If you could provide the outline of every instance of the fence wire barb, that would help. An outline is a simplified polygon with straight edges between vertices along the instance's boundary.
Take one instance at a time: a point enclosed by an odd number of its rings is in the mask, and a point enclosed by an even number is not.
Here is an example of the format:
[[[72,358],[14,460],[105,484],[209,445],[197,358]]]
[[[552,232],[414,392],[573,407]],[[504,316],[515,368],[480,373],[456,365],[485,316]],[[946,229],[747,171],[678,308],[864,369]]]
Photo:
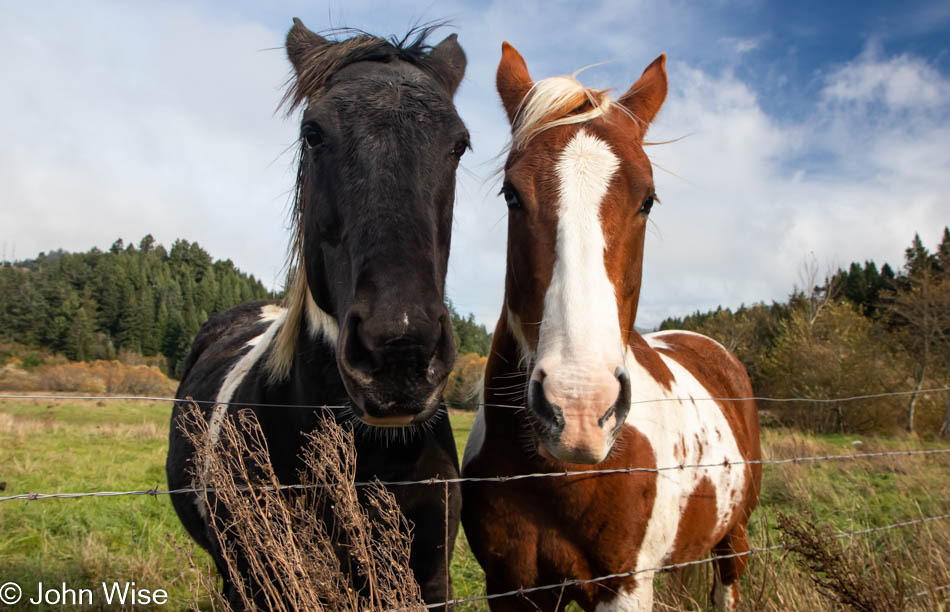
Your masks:
[[[628,578],[644,574],[651,578],[655,573],[709,563],[714,561],[745,556],[752,556],[787,549],[787,545],[781,544],[758,548],[751,548],[747,551],[718,556],[711,556],[703,559],[606,575],[588,579],[579,579],[569,580],[559,583],[526,588],[522,587],[518,589],[500,593],[457,599],[426,605],[426,609],[434,609],[474,602],[514,596],[535,592],[597,583],[615,579]],[[858,530],[838,533],[833,535],[834,540],[931,522],[950,518],[950,513]],[[912,597],[921,596],[917,594]]]
[[[377,484],[386,486],[441,485],[469,482],[488,482],[503,483],[525,479],[594,476],[647,472],[652,473],[674,470],[738,466],[743,465],[772,465],[792,463],[813,463],[823,461],[846,460],[900,456],[924,456],[950,453],[950,448],[902,451],[886,451],[836,455],[805,456],[779,459],[767,459],[686,464],[653,468],[630,467],[599,470],[545,472],[489,477],[430,478],[419,480],[397,481],[357,481],[352,484],[360,488]],[[143,495],[150,496],[214,492],[212,487],[192,487],[167,490],[107,491],[68,493],[25,493],[0,497],[0,502],[11,501],[16,499],[31,501],[56,498],[67,499],[90,497],[107,497]],[[242,490],[271,491],[276,490],[304,490],[331,486],[322,484],[289,484],[277,486],[245,486]]]

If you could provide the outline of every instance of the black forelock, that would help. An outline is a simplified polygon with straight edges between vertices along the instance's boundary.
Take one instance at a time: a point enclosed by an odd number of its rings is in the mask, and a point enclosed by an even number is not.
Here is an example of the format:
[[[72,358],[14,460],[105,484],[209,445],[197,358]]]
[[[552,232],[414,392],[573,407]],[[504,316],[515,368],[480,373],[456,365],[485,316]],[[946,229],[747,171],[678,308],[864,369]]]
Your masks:
[[[386,63],[399,60],[415,66],[434,78],[441,84],[446,85],[443,64],[431,56],[432,47],[427,41],[432,32],[447,24],[438,22],[413,27],[401,38],[394,37],[382,38],[354,28],[339,28],[322,32],[322,36],[349,36],[342,40],[333,41],[326,45],[315,46],[306,52],[297,73],[288,80],[280,105],[285,108],[288,114],[324,88],[332,76],[350,64],[366,61]]]

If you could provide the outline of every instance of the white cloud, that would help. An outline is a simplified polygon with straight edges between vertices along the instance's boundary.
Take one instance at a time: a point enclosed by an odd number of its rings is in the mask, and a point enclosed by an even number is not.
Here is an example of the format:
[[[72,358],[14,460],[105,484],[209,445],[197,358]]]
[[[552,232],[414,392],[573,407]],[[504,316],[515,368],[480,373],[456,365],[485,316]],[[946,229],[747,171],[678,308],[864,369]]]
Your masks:
[[[871,43],[860,56],[828,74],[823,94],[825,99],[832,103],[856,104],[883,103],[890,110],[944,107],[950,102],[950,85],[939,72],[920,58],[905,54],[883,59],[878,45]]]
[[[760,300],[783,299],[797,280],[800,264],[810,251],[825,265],[872,258],[897,264],[916,230],[931,244],[947,222],[950,164],[949,80],[923,59],[907,54],[889,55],[872,45],[851,61],[826,72],[817,99],[794,120],[768,114],[755,86],[729,70],[767,46],[767,38],[728,37],[729,30],[707,13],[667,3],[643,3],[633,12],[627,2],[605,2],[578,12],[539,2],[510,4],[499,1],[475,6],[462,2],[380,8],[370,3],[319,9],[296,7],[280,18],[257,14],[244,17],[182,5],[92,5],[7,9],[0,26],[0,110],[0,238],[22,258],[57,247],[75,250],[108,246],[118,236],[133,241],[150,232],[167,245],[180,235],[278,286],[286,243],[285,208],[293,177],[291,156],[283,152],[295,139],[296,122],[273,115],[288,66],[279,48],[294,12],[316,29],[325,11],[332,25],[350,24],[382,33],[400,32],[415,18],[452,17],[470,62],[456,104],[472,134],[475,152],[463,158],[447,293],[460,307],[491,327],[499,311],[503,289],[507,220],[493,171],[509,130],[493,87],[501,40],[508,39],[522,51],[535,78],[542,78],[608,59],[616,62],[587,71],[582,78],[591,86],[625,90],[660,51],[670,51],[670,97],[650,135],[654,141],[688,135],[683,141],[647,150],[657,164],[675,173],[655,172],[661,198],[648,239],[639,325],[650,327],[669,315]],[[688,49],[714,49],[701,68],[682,60]]]
[[[85,250],[94,245],[106,247],[118,236],[135,241],[148,232],[167,245],[177,236],[197,241],[217,257],[228,257],[269,284],[279,283],[285,240],[283,225],[290,158],[280,154],[294,138],[295,126],[272,116],[287,67],[281,51],[260,51],[280,44],[281,35],[253,23],[221,21],[184,8],[137,8],[93,6],[61,6],[45,15],[30,7],[29,13],[7,15],[0,26],[0,53],[17,61],[4,62],[0,112],[4,118],[4,146],[0,151],[0,182],[4,204],[0,213],[0,238],[24,258],[49,249]]]
[[[684,141],[650,150],[651,157],[686,180],[655,174],[663,203],[654,218],[663,239],[648,238],[640,325],[652,326],[668,315],[762,300],[783,299],[795,284],[803,261],[812,254],[822,266],[830,268],[868,259],[900,266],[904,248],[918,230],[929,243],[939,239],[939,233],[950,220],[947,197],[950,192],[950,137],[947,114],[933,111],[947,105],[950,82],[918,58],[904,55],[885,59],[867,51],[829,76],[821,99],[801,121],[789,122],[767,115],[749,87],[728,73],[716,76],[680,65],[671,66],[672,91],[655,133],[665,137],[692,132]],[[913,103],[901,87],[917,87],[926,103]]]

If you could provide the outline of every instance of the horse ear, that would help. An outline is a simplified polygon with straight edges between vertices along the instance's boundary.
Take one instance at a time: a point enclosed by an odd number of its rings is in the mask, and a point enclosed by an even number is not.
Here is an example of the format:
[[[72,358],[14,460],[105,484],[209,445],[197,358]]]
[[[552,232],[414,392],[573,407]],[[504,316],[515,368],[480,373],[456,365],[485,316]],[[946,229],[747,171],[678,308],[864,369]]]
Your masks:
[[[294,67],[296,73],[300,75],[306,58],[312,50],[321,48],[331,43],[326,39],[310,30],[304,25],[300,19],[295,17],[293,21],[294,24],[287,34],[285,45],[288,57]]]
[[[509,121],[513,123],[518,110],[522,102],[532,87],[533,83],[524,60],[520,53],[506,41],[502,43],[502,56],[498,68],[496,78],[496,86],[504,107],[508,115]]]
[[[667,95],[668,85],[666,69],[666,55],[662,54],[646,68],[641,76],[636,82],[618,101],[643,123],[644,132],[646,127],[655,117],[659,111]]]
[[[467,64],[467,60],[464,52],[457,41],[457,34],[452,33],[432,49],[430,57],[440,63],[442,67],[439,72],[451,95],[454,95],[464,75]]]

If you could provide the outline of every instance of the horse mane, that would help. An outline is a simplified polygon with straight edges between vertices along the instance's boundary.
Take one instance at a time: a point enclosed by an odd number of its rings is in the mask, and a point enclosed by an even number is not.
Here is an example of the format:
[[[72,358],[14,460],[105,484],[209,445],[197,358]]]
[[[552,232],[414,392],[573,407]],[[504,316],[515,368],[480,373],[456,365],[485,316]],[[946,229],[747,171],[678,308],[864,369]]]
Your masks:
[[[446,85],[444,74],[440,69],[444,67],[441,61],[431,56],[432,46],[427,43],[428,36],[435,30],[445,25],[442,21],[413,27],[399,40],[395,36],[385,39],[355,28],[341,28],[328,31],[329,35],[349,35],[350,38],[321,45],[308,44],[301,53],[296,73],[287,81],[285,93],[279,104],[290,114],[298,107],[320,92],[334,74],[345,67],[356,62],[371,61],[385,63],[400,60],[416,66],[437,80],[441,84]],[[294,44],[294,40],[288,39],[288,45]]]
[[[435,23],[414,27],[400,39],[384,39],[356,29],[346,28],[333,30],[328,34],[352,36],[342,41],[329,41],[323,45],[308,44],[304,41],[288,40],[288,45],[303,44],[302,56],[294,76],[289,79],[279,107],[285,107],[288,115],[311,98],[317,96],[333,75],[348,65],[363,61],[389,62],[400,60],[418,67],[445,85],[441,63],[430,55],[432,47],[426,42],[429,35],[444,23]],[[289,272],[283,303],[287,314],[276,334],[264,365],[271,384],[286,380],[289,375],[302,322],[306,318],[308,332],[313,339],[321,336],[331,345],[335,344],[339,332],[336,320],[317,305],[310,291],[303,259],[304,241],[302,218],[306,200],[308,174],[305,170],[302,142],[298,151],[298,168],[291,211],[291,241],[287,264]]]
[[[531,140],[545,130],[562,125],[585,123],[602,116],[616,108],[629,115],[629,111],[610,97],[607,90],[596,90],[587,88],[575,77],[582,69],[569,76],[555,76],[535,82],[520,104],[515,114],[512,129],[511,151],[521,151]]]

